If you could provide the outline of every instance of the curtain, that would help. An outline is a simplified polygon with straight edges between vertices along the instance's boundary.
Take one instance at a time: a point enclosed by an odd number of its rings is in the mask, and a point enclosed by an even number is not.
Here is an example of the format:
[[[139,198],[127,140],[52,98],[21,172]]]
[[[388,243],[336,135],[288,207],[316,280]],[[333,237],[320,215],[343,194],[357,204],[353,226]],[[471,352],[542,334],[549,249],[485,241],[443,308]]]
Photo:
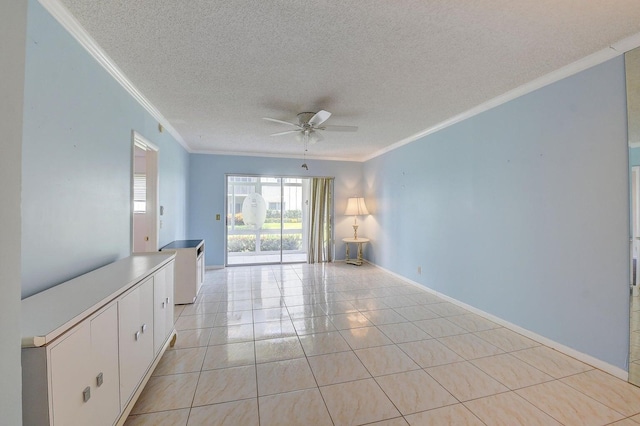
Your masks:
[[[332,202],[333,178],[312,178],[310,184],[309,227],[308,263],[329,262],[333,261],[333,249],[331,224],[332,218]]]

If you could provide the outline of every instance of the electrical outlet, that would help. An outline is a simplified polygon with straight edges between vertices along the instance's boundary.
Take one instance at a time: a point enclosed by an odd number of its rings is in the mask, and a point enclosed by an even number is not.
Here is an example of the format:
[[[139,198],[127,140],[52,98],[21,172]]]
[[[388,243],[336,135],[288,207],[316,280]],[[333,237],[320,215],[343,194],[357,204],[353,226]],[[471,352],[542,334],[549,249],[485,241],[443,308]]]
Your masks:
[[[421,275],[422,269],[420,265],[417,269],[417,273],[420,275]]]
[[[221,215],[220,214],[216,214],[216,219],[218,222],[221,218]]]

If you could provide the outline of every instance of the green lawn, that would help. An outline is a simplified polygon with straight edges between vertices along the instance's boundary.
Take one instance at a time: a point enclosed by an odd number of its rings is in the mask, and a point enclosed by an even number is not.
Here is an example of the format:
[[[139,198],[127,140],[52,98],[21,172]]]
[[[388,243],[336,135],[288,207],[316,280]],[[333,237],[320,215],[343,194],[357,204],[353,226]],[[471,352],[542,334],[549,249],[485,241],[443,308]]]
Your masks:
[[[284,223],[284,229],[302,229],[302,223]],[[261,229],[280,229],[280,223],[264,223]],[[237,230],[248,230],[253,229],[253,226],[241,225],[236,225],[235,228]]]

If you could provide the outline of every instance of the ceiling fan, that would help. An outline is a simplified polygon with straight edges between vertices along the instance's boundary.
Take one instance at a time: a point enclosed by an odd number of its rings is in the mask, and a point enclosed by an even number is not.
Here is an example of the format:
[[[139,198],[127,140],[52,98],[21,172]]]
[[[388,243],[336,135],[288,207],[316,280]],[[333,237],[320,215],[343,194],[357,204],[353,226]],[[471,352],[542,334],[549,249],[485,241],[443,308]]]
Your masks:
[[[353,132],[358,130],[357,126],[325,125],[324,123],[328,120],[331,115],[329,111],[321,110],[317,112],[302,112],[297,115],[298,123],[293,123],[277,119],[264,117],[263,119],[269,121],[287,125],[296,129],[274,133],[270,136],[277,136],[296,133],[298,138],[306,144],[313,144],[323,139],[320,131],[325,130],[330,131]]]

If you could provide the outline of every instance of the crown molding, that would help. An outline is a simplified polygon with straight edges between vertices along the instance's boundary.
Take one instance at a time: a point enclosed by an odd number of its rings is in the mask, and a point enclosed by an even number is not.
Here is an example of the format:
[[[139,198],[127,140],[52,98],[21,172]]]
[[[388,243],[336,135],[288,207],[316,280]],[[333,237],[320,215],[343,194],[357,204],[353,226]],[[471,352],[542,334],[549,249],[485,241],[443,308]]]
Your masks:
[[[362,160],[354,158],[336,157],[312,155],[289,154],[277,153],[247,152],[220,151],[212,150],[191,150],[190,153],[195,154],[230,156],[238,156],[255,157],[272,158],[295,159],[317,160],[324,161],[362,162]]]
[[[625,38],[617,42],[612,44],[610,47],[615,50],[621,53],[625,53],[640,46],[640,33],[630,36]]]
[[[58,0],[39,0],[39,3],[57,20],[59,24],[73,36],[78,42],[110,75],[154,118],[190,153],[191,150],[182,137],[177,131],[160,112],[135,86],[126,76],[115,63],[88,33],[80,23],[62,3]]]
[[[523,85],[415,134],[362,158],[306,157],[310,159],[323,160],[365,162],[410,143],[529,93],[623,54],[628,51],[640,46],[640,32],[614,43],[602,50],[578,60],[568,65]],[[185,148],[189,153],[223,155],[292,158],[300,158],[299,156],[275,154],[230,152],[199,150],[192,150],[177,131],[151,102],[141,93],[90,35],[79,22],[59,0],[37,0],[121,86]]]
[[[640,32],[617,42],[604,49],[580,59],[568,65],[518,87],[453,117],[397,142],[362,159],[361,161],[367,161],[434,133],[486,111],[570,76],[619,56],[632,49],[640,46]]]

